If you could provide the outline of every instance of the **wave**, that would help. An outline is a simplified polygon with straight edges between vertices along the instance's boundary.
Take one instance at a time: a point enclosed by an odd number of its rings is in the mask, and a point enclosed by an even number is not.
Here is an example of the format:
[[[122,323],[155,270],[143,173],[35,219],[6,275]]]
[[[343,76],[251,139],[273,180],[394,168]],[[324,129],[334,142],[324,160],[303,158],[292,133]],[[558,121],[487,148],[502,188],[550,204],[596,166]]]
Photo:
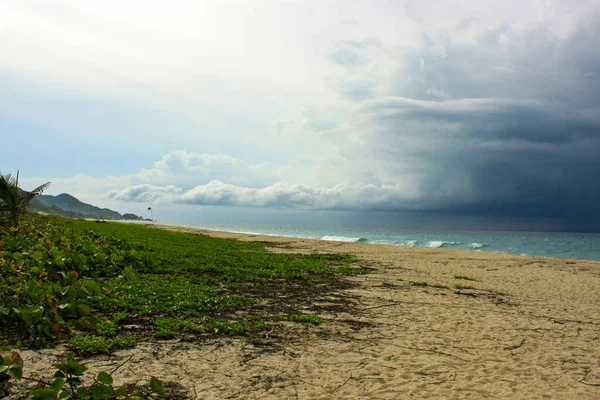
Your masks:
[[[475,243],[472,243],[470,247],[473,249],[478,249],[486,246],[486,244],[482,244],[474,242]]]
[[[436,241],[429,241],[427,245],[424,247],[435,248],[440,248],[445,246],[446,245],[451,245],[449,246],[460,244],[460,242],[454,242]]]
[[[369,240],[368,242],[371,244],[375,244],[392,245],[403,245],[397,241],[383,240]],[[365,242],[367,241],[366,239]]]
[[[368,239],[360,237],[354,237],[336,236],[332,236],[326,235],[321,238],[321,240],[333,241],[348,242],[358,242],[362,243],[368,241]]]
[[[235,233],[251,235],[266,235],[264,234],[259,232],[249,231],[230,231],[231,233]]]

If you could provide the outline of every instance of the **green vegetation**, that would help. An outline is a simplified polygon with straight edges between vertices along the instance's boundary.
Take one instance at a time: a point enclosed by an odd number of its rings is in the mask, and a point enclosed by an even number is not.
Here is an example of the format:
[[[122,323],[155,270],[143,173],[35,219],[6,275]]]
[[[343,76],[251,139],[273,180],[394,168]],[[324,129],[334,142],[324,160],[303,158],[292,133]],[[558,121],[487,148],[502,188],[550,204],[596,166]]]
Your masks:
[[[116,295],[110,285],[111,280],[117,280],[125,267],[140,266],[144,263],[132,246],[116,238],[103,237],[90,232],[77,234],[70,229],[65,229],[65,220],[37,217],[8,234],[0,236],[0,299],[0,336],[6,338],[7,342],[22,347],[41,347],[69,335],[74,331],[93,331],[100,322],[99,329],[106,329],[99,314],[93,316],[93,307],[95,303],[113,299]]]
[[[175,318],[161,318],[156,321],[156,325],[158,329],[155,334],[156,337],[165,338],[171,338],[177,333],[184,333],[199,334],[208,333],[223,334],[233,336],[249,335],[253,332],[266,330],[269,326],[266,322],[259,320],[254,320],[234,322],[222,321],[215,320],[207,317],[201,318],[193,318],[184,320]]]
[[[370,271],[352,266],[353,257],[339,254],[300,255],[267,252],[264,243],[242,242],[160,230],[134,225],[67,220],[62,218],[36,216],[22,225],[21,229],[0,237],[0,324],[0,331],[6,342],[23,348],[40,347],[69,337],[75,332],[88,332],[70,346],[87,353],[103,352],[114,347],[108,344],[127,324],[133,328],[126,331],[141,338],[166,337],[187,334],[250,334],[267,328],[269,317],[252,316],[252,309],[259,299],[272,303],[276,312],[281,292],[299,296],[319,283],[332,280],[335,274],[362,274]]]
[[[413,286],[417,286],[426,287],[430,285],[426,282],[420,282],[410,281],[409,284]]]
[[[135,347],[137,342],[134,336],[128,335],[120,335],[112,339],[94,335],[79,335],[72,338],[69,343],[69,348],[79,354],[85,356],[99,354],[107,354],[119,350]]]
[[[462,289],[466,290],[473,289],[475,288],[471,286],[463,286],[458,284],[457,284],[456,283],[455,288],[459,290],[464,290]]]
[[[446,285],[436,284],[432,284],[431,287],[436,288],[444,289],[448,289],[450,288]]]
[[[454,278],[457,279],[472,281],[474,281],[479,282],[479,281],[473,278],[471,278],[467,276],[455,275]]]
[[[320,317],[315,315],[299,314],[292,314],[288,315],[283,315],[278,318],[281,320],[305,323],[318,325],[325,321],[324,319]]]
[[[100,400],[121,399],[125,400],[140,399],[165,399],[169,397],[161,382],[152,376],[148,386],[127,386],[115,387],[112,375],[105,372],[101,372],[90,380],[94,381],[88,386],[83,385],[82,380],[87,368],[73,359],[69,359],[64,363],[53,365],[58,369],[49,381],[23,376],[23,362],[18,352],[13,352],[8,356],[0,357],[0,397],[3,397],[6,384],[12,379],[17,380],[26,380],[35,382],[36,387],[18,397],[37,400],[87,399]]]
[[[341,274],[366,274],[371,270],[355,267],[353,256],[336,254],[301,255],[268,252],[264,243],[244,242],[155,229],[140,225],[83,221],[51,216],[34,216],[21,219],[18,228],[12,228],[0,236],[0,345],[26,349],[50,346],[57,342],[67,342],[70,350],[80,356],[103,354],[135,346],[137,341],[170,338],[198,339],[216,335],[248,335],[267,330],[285,314],[287,320],[317,324],[323,320],[315,315],[303,315],[296,311],[311,305],[314,296],[324,294],[344,283],[337,276]],[[71,388],[62,390],[64,383],[55,379],[38,385],[40,390],[33,398],[58,398],[66,390],[71,390],[71,398],[77,398]],[[10,379],[17,379],[17,369],[8,363],[0,367],[0,388]],[[107,398],[109,391],[98,377],[88,392],[105,390],[93,399]],[[130,398],[155,398],[157,394],[147,390],[147,396]]]

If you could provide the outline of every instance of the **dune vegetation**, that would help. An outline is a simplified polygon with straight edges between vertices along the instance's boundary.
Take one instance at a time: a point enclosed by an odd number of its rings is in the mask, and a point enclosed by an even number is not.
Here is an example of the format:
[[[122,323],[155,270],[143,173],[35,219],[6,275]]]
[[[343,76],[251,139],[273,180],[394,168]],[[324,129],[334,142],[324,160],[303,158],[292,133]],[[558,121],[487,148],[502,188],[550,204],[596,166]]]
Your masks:
[[[301,323],[320,323],[324,320],[315,315],[303,315],[301,307],[309,303],[312,295],[336,286],[340,274],[362,274],[370,271],[353,265],[354,257],[346,255],[303,255],[269,251],[264,243],[253,243],[161,230],[142,225],[78,220],[20,213],[19,219],[5,218],[0,237],[0,344],[6,349],[17,349],[3,358],[0,368],[0,393],[18,389],[17,398],[65,399],[70,398],[159,398],[167,396],[160,382],[153,379],[148,387],[128,388],[113,387],[110,374],[94,377],[92,385],[84,386],[80,378],[86,368],[80,363],[82,358],[135,346],[137,342],[170,339],[201,341],[216,335],[254,335],[281,321],[293,321]],[[53,346],[58,343],[66,343],[69,349],[65,363],[58,365],[55,377],[31,380],[24,376],[18,349],[33,349]],[[28,384],[13,384],[21,378]],[[22,194],[23,199],[35,197]]]

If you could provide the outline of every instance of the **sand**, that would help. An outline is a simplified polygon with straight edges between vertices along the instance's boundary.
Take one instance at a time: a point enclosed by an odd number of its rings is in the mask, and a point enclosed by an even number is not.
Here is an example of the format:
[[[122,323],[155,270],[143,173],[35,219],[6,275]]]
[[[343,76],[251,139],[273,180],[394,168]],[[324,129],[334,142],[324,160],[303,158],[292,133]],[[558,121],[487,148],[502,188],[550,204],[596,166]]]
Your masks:
[[[348,277],[355,285],[320,298],[315,302],[328,322],[317,326],[284,322],[259,338],[216,338],[203,343],[165,342],[140,344],[136,349],[90,359],[84,363],[93,370],[110,370],[131,358],[114,373],[117,383],[144,381],[151,375],[182,383],[181,392],[191,398],[206,399],[242,398],[247,399],[287,398],[292,399],[370,398],[375,399],[600,399],[600,262],[519,256],[480,252],[347,243],[239,234],[168,227],[172,229],[242,240],[274,242],[273,251],[352,253],[360,259],[359,264],[375,269],[375,274]],[[22,352],[26,369],[43,375],[51,364],[62,357],[63,349]],[[425,282],[449,287],[415,286],[410,282]],[[467,276],[477,281],[460,280],[454,276]]]

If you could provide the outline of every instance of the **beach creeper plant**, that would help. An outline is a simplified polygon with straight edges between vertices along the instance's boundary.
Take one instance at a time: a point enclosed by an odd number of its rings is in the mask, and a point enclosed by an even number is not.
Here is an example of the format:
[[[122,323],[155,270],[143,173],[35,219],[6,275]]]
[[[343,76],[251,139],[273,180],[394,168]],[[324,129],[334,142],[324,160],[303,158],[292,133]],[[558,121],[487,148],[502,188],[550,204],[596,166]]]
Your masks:
[[[161,382],[152,376],[148,386],[135,387],[127,386],[114,386],[114,380],[111,373],[101,372],[91,378],[92,383],[86,386],[82,383],[87,367],[70,358],[64,363],[54,365],[57,369],[51,379],[46,380],[23,376],[23,362],[18,352],[13,351],[9,356],[0,357],[0,397],[4,397],[4,389],[11,379],[16,380],[25,380],[33,383],[35,387],[25,390],[18,399],[51,400],[81,399],[106,400],[163,399],[167,398],[167,394]]]
[[[117,277],[127,267],[142,263],[133,247],[116,239],[88,233],[75,235],[52,220],[37,219],[35,223],[25,224],[13,232],[0,237],[0,332],[4,338],[17,338],[17,345],[23,347],[41,347],[76,329],[112,334],[117,328],[105,320],[92,316],[92,305],[100,299],[113,298],[114,294],[104,282],[104,278]]]

